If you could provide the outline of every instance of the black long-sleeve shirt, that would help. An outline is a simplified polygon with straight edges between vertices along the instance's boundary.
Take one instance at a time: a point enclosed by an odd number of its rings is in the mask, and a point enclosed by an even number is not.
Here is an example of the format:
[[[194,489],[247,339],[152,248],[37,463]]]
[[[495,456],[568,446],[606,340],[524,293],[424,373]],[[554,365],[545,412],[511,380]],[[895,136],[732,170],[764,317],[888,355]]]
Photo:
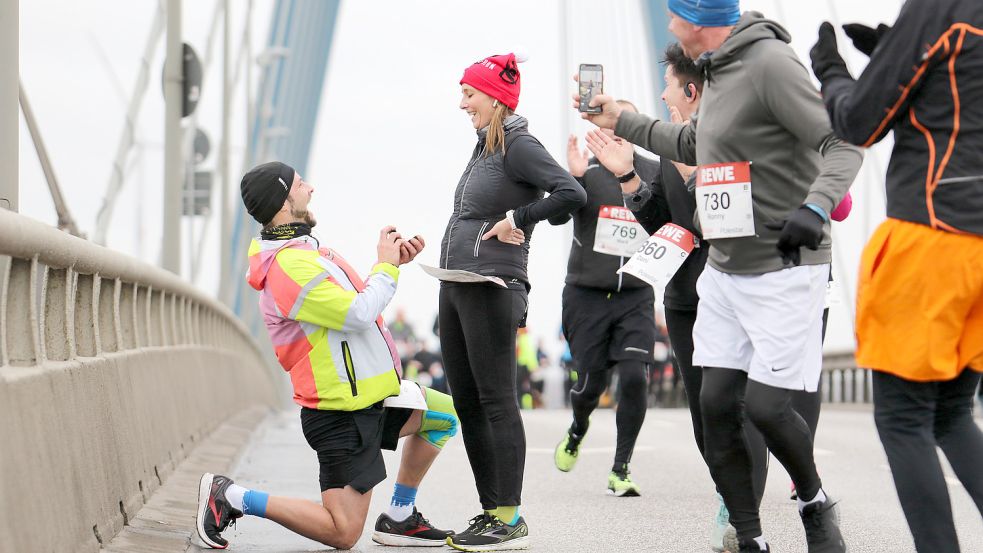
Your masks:
[[[867,147],[879,141],[893,129],[895,144],[887,174],[887,216],[926,225],[937,229],[983,235],[983,0],[907,0],[892,28],[880,39],[867,67],[856,81],[846,74],[820,75],[824,100],[836,134],[846,141]]]
[[[634,214],[636,218],[649,234],[654,233],[665,224],[671,222],[693,233],[697,239],[698,247],[693,250],[668,284],[664,293],[664,304],[666,308],[684,311],[696,310],[699,298],[696,289],[696,281],[706,265],[709,249],[694,224],[694,216],[696,208],[693,177],[686,182],[672,163],[665,161],[661,164],[660,178],[650,183],[643,182],[636,193],[625,195],[625,204]]]

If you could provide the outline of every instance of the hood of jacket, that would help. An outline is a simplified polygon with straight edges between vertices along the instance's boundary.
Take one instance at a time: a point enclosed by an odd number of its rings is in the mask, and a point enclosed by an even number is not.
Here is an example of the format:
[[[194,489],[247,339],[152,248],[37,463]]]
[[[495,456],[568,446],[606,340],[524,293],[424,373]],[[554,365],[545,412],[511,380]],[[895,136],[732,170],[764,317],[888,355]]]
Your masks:
[[[516,114],[514,114],[507,117],[504,121],[504,131],[506,135],[516,130],[528,130],[528,120],[525,118]],[[479,139],[479,142],[484,142],[486,138],[488,130],[488,125],[476,131],[476,133]]]
[[[754,11],[748,11],[743,14],[731,33],[721,46],[717,50],[709,52],[703,54],[698,62],[703,64],[708,72],[716,68],[725,66],[738,60],[745,49],[760,40],[777,39],[787,43],[791,42],[791,35],[782,25],[765,17],[761,13]]]
[[[307,235],[289,240],[265,240],[254,238],[249,246],[249,265],[247,273],[247,283],[253,288],[259,291],[264,289],[268,273],[278,252],[284,248],[300,245],[305,248],[316,249],[308,240],[314,240]]]

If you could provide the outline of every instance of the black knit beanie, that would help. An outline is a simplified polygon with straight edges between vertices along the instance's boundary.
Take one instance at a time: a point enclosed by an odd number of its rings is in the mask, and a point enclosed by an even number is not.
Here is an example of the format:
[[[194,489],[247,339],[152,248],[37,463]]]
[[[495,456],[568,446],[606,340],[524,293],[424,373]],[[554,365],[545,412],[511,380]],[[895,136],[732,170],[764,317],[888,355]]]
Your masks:
[[[288,196],[296,171],[288,165],[281,162],[269,162],[256,166],[243,176],[240,187],[242,199],[248,213],[262,225],[267,225],[282,207]]]

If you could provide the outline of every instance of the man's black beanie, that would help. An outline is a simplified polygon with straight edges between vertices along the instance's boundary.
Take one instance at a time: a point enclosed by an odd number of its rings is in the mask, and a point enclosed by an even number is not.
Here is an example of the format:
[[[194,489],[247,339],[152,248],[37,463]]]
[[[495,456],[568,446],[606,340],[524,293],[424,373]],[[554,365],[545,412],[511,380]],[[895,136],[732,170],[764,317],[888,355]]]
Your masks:
[[[296,171],[291,167],[281,162],[269,162],[256,166],[243,176],[240,187],[242,199],[248,213],[262,225],[268,224],[282,207],[288,196]]]

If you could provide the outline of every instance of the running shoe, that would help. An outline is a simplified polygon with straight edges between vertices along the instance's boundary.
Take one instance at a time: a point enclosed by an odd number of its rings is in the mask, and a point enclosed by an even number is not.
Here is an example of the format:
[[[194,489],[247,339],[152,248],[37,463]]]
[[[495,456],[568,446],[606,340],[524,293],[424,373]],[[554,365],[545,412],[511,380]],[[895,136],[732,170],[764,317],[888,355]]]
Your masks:
[[[770,545],[766,544],[763,550],[753,538],[752,540],[742,541],[740,543],[739,549],[735,550],[734,553],[771,553]]]
[[[571,428],[567,430],[567,434],[556,447],[554,458],[555,464],[560,471],[567,472],[571,471],[576,463],[579,453],[579,448],[586,432],[580,435],[575,434]]]
[[[529,543],[528,528],[523,518],[519,517],[515,524],[510,525],[504,522],[496,516],[483,515],[488,518],[478,520],[481,516],[473,518],[472,526],[467,531],[447,538],[445,543],[456,550],[474,552],[500,551],[528,549]],[[483,527],[478,525],[484,523]]]
[[[846,553],[846,547],[839,528],[839,519],[837,503],[827,495],[826,501],[806,505],[800,513],[805,531],[808,548],[808,553]]]
[[[228,547],[228,541],[221,536],[221,532],[225,531],[237,519],[243,516],[242,512],[232,507],[226,498],[225,493],[229,486],[233,484],[233,480],[223,476],[206,473],[201,477],[199,485],[198,508],[196,516],[196,526],[199,537],[208,547],[216,549],[224,549]]]
[[[395,521],[385,513],[380,514],[376,521],[372,540],[377,543],[390,546],[415,547],[439,547],[445,545],[447,538],[454,535],[453,531],[436,529],[414,506],[412,515],[403,521]]]
[[[617,497],[637,497],[641,495],[639,486],[631,480],[626,465],[623,471],[612,471],[608,477],[608,485],[607,490],[609,495],[613,495]]]
[[[794,482],[791,482],[791,484],[790,499],[794,501],[798,499],[798,496],[795,484]]]
[[[719,505],[717,514],[714,521],[714,526],[711,532],[710,541],[711,549],[718,553],[726,552],[735,553],[739,548],[736,531],[734,527],[729,524],[729,512],[725,505],[721,495],[717,494],[718,501]]]

